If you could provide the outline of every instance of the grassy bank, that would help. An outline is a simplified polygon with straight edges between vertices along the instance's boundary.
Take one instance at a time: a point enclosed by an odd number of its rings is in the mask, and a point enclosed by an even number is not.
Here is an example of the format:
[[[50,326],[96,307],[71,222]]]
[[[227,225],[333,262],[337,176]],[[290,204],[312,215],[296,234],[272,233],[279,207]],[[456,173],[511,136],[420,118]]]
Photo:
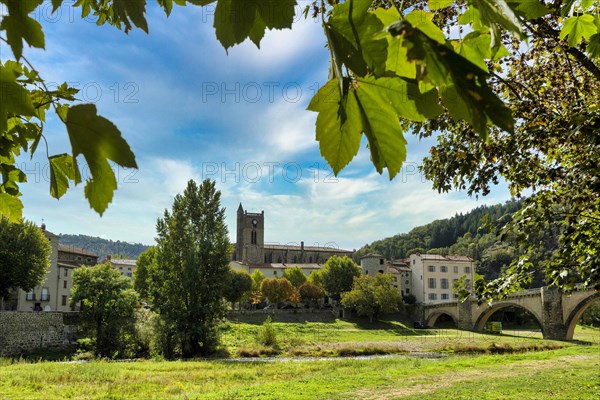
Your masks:
[[[415,330],[397,321],[386,321],[369,324],[361,320],[351,321],[336,320],[330,323],[271,323],[277,338],[276,346],[262,346],[257,339],[258,333],[263,327],[259,324],[238,323],[230,322],[222,326],[221,337],[225,351],[232,356],[250,357],[265,356],[330,356],[372,354],[395,354],[423,352],[468,353],[505,353],[553,349],[571,344],[543,340],[540,331],[518,330],[504,330],[501,335],[479,333],[449,329],[437,329]],[[600,343],[600,330],[578,327],[576,338],[582,341],[592,343]]]
[[[507,355],[456,355],[437,360],[405,358],[401,357],[369,360],[341,359],[306,361],[233,362],[229,361],[145,361],[126,363],[97,361],[83,364],[42,362],[34,364],[22,362],[12,363],[5,360],[0,367],[0,398],[8,400],[101,399],[346,399],[419,399],[424,397],[438,399],[547,399],[597,399],[600,394],[600,347],[596,345],[566,347],[558,350]]]

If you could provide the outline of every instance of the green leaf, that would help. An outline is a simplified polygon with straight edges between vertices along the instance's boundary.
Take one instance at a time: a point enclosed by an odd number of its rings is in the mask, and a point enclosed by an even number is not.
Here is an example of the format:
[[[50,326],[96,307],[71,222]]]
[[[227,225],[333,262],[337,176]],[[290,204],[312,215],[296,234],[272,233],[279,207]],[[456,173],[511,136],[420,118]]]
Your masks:
[[[266,29],[282,29],[291,27],[294,20],[296,0],[219,0],[216,7],[214,21],[217,39],[226,50],[241,43],[249,37],[258,47]],[[204,5],[212,2],[198,1],[194,4]]]
[[[491,41],[491,35],[488,33],[483,33],[476,31],[469,33],[462,41],[453,41],[452,44],[454,47],[456,52],[482,69],[487,72],[488,70],[485,60],[491,58],[491,49],[490,45]]]
[[[513,11],[508,5],[505,0],[469,0],[469,2],[479,10],[482,21],[488,26],[495,24],[499,24],[507,30],[514,33],[518,34],[519,37],[523,38],[523,27],[520,21]]]
[[[0,215],[1,215],[9,219],[10,222],[17,223],[21,222],[23,205],[19,198],[6,193],[0,193]]]
[[[588,44],[586,50],[590,57],[591,58],[596,59],[600,59],[600,33],[596,33],[589,38]]]
[[[407,57],[407,49],[403,46],[401,37],[394,37],[390,35],[385,35],[388,42],[388,53],[386,63],[386,71],[391,71],[399,76],[413,79],[416,78],[416,67],[415,63],[409,61]],[[379,8],[374,11],[374,13],[380,20],[386,28],[396,22],[400,19],[400,15],[395,8],[391,8],[385,9]]]
[[[514,129],[514,122],[510,111],[489,87],[486,80],[488,73],[456,53],[450,48],[436,42],[418,30],[414,28],[406,21],[401,21],[389,27],[391,35],[402,36],[408,48],[408,57],[425,67],[425,78],[436,84],[444,97],[444,91],[453,86],[457,96],[456,100],[465,104],[457,109],[465,109],[460,114],[452,111],[458,107],[448,107],[454,119],[466,119],[482,136],[487,137],[487,125],[488,119],[497,126],[509,132]],[[444,102],[448,106],[448,96]]]
[[[4,0],[9,15],[4,16],[0,25],[0,30],[6,30],[6,38],[16,59],[20,59],[22,55],[23,45],[23,41],[27,42],[31,47],[41,48],[45,48],[45,40],[41,25],[35,20],[28,15],[40,5],[43,0],[30,0],[26,1],[20,0]]]
[[[422,95],[416,83],[400,78],[390,78],[386,77],[377,79],[371,76],[363,78],[357,78],[359,85],[358,94],[367,87],[370,92],[377,91],[382,99],[393,107],[397,115],[405,119],[418,122],[422,122],[440,115],[443,111],[439,105],[437,99],[437,92],[433,90]]]
[[[507,4],[520,15],[524,16],[526,19],[531,20],[540,18],[550,13],[550,9],[549,9],[543,4],[538,0],[508,0]]]
[[[403,131],[398,118],[396,109],[391,103],[387,95],[395,95],[391,93],[382,93],[380,86],[374,83],[374,78],[367,78],[359,82],[359,86],[356,92],[358,100],[363,116],[363,124],[368,141],[373,163],[380,175],[387,167],[390,180],[394,178],[400,170],[406,158],[406,141],[403,135]],[[397,103],[400,99],[395,99]]]
[[[85,193],[93,209],[95,209],[101,216],[112,199],[113,192],[116,188],[116,179],[107,160],[109,159],[126,168],[137,168],[135,157],[126,141],[122,137],[120,131],[109,120],[97,115],[96,106],[91,104],[71,106],[66,113],[65,122],[73,151],[73,159],[81,154],[84,156],[92,175],[85,188]]]
[[[69,187],[69,181],[72,180],[77,184],[81,182],[81,178],[79,174],[79,170],[73,157],[67,154],[53,156],[48,158],[50,166],[50,188],[51,194],[54,198],[59,199],[64,195]]]
[[[331,30],[343,37],[350,48],[345,54],[351,54],[354,59],[361,57],[368,67],[370,72],[376,75],[383,75],[386,69],[387,53],[387,39],[375,37],[383,30],[384,25],[376,15],[369,11],[372,1],[370,0],[349,0],[345,2],[337,4],[332,10],[333,14],[327,23]],[[361,76],[367,75],[364,71],[357,71],[352,68],[351,64],[344,62],[349,69]],[[346,61],[346,56],[341,59]]]
[[[416,63],[408,61],[407,48],[402,44],[403,39],[400,37],[394,37],[390,36],[388,40],[388,57],[386,63],[386,68],[388,71],[392,71],[399,76],[413,79],[416,78]]]
[[[453,0],[428,0],[428,5],[429,9],[433,11],[438,10],[445,8],[449,6],[453,3]]]
[[[0,133],[4,132],[7,128],[7,119],[10,114],[28,116],[32,116],[36,113],[29,96],[29,92],[21,85],[16,81],[17,73],[14,68],[14,64],[7,64],[7,66],[0,65],[0,94],[1,98],[0,105]]]
[[[112,5],[115,19],[121,22],[125,25],[125,30],[126,34],[132,28],[131,23],[148,33],[148,27],[146,19],[144,15],[146,7],[146,0],[114,0]]]
[[[580,43],[582,38],[590,39],[598,30],[594,22],[594,17],[590,13],[577,16],[572,16],[565,20],[564,25],[559,36],[561,40],[568,36],[568,43],[570,47],[575,47]]]
[[[432,21],[434,15],[435,14],[420,10],[415,10],[406,15],[406,20],[414,27],[418,29],[432,39],[436,41],[441,44],[445,44],[445,36],[442,30],[435,25]]]
[[[52,12],[52,13],[56,12],[57,9],[60,8],[63,2],[63,0],[52,0],[51,2],[53,7]]]
[[[316,124],[316,138],[319,143],[321,153],[327,161],[336,175],[351,161],[358,152],[363,131],[361,114],[354,90],[351,90],[342,98],[337,80],[331,80],[317,92],[309,104],[308,109],[319,113]]]

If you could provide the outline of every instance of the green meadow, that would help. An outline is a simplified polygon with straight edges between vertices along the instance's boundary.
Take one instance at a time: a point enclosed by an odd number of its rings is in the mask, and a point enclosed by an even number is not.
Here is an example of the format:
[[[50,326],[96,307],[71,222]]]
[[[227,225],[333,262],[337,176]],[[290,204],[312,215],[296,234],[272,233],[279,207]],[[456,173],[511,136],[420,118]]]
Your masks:
[[[358,322],[337,321],[329,323],[273,323],[278,342],[272,347],[275,357],[182,361],[145,360],[126,362],[97,361],[83,362],[53,362],[4,359],[0,361],[0,398],[4,400],[105,399],[382,399],[515,399],[521,400],[560,399],[598,399],[600,395],[600,329],[578,327],[575,342],[566,343],[541,340],[539,333],[528,331],[504,331],[502,335],[487,335],[448,329],[413,330],[396,322],[380,322],[371,327]],[[228,322],[222,329],[223,354],[237,355],[240,349],[259,348],[256,337],[261,325]],[[356,349],[345,354],[361,354],[360,349],[372,349],[378,347],[398,348],[395,355],[368,357],[336,357],[341,349]],[[305,349],[303,355],[321,356],[316,358],[292,357],[299,349]]]

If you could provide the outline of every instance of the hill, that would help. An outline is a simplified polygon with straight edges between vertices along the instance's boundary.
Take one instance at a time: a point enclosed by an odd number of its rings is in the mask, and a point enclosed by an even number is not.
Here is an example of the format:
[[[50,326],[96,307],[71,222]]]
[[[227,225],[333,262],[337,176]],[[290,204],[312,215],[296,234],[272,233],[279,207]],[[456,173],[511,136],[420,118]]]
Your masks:
[[[388,258],[402,258],[407,257],[412,253],[419,252],[424,253],[434,250],[443,253],[452,253],[452,248],[466,234],[473,238],[487,233],[479,229],[482,224],[482,220],[486,215],[489,222],[493,223],[504,219],[516,212],[521,206],[521,202],[515,201],[509,201],[504,204],[500,204],[492,206],[481,206],[465,214],[457,214],[453,217],[448,219],[436,220],[428,224],[414,228],[409,232],[378,240],[364,246],[355,253],[355,258],[359,260],[361,256],[370,253],[378,253]]]
[[[99,256],[99,260],[103,260],[109,255],[129,259],[137,259],[140,253],[151,247],[140,243],[130,243],[118,240],[116,241],[84,235],[60,234],[60,244],[77,246],[92,252]]]

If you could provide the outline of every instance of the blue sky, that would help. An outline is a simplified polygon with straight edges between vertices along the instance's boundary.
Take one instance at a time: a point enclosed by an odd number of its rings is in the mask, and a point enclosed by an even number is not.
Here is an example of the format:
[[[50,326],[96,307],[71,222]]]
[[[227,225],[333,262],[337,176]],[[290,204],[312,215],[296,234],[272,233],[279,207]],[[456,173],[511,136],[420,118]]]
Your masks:
[[[266,241],[282,243],[304,242],[313,245],[327,244],[352,249],[381,238],[408,231],[413,227],[469,210],[479,205],[502,203],[510,197],[505,187],[499,187],[489,196],[478,201],[463,193],[437,194],[418,172],[416,168],[433,143],[408,136],[408,161],[394,182],[378,175],[372,165],[364,142],[356,159],[336,178],[320,155],[314,132],[315,114],[305,110],[311,97],[328,77],[328,53],[319,23],[297,17],[292,30],[267,32],[259,50],[248,41],[226,53],[214,36],[211,10],[192,6],[175,8],[169,19],[152,3],[148,12],[150,35],[136,29],[127,35],[110,26],[97,27],[94,22],[79,19],[79,9],[73,11],[66,2],[57,15],[48,18],[49,8],[39,14],[46,36],[46,51],[26,49],[25,53],[49,83],[68,82],[81,90],[79,99],[97,104],[99,112],[117,125],[135,152],[140,169],[136,171],[116,170],[119,183],[113,202],[103,217],[96,216],[83,196],[83,185],[70,190],[59,202],[50,197],[46,155],[41,146],[34,158],[23,157],[18,161],[30,181],[22,186],[25,217],[37,223],[43,220],[54,233],[78,233],[131,242],[154,243],[156,220],[191,179],[214,178],[221,193],[231,237],[234,241],[236,208],[241,201],[248,211],[266,211]],[[52,118],[45,127],[51,155],[70,151],[65,127]]]

